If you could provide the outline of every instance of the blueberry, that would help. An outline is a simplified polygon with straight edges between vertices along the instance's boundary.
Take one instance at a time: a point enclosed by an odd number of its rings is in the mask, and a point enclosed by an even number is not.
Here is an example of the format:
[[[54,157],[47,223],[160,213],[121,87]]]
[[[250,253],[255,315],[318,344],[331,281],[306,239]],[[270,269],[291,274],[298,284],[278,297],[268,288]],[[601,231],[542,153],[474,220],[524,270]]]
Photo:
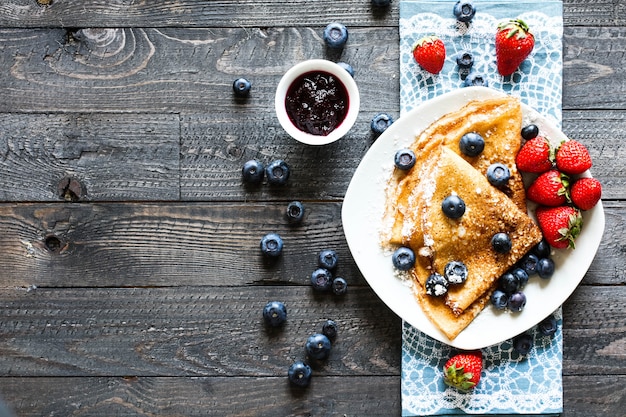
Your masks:
[[[275,160],[266,166],[265,170],[268,183],[276,185],[284,185],[287,181],[289,177],[290,173],[290,168],[284,160]]]
[[[261,239],[260,246],[261,251],[265,256],[272,257],[277,257],[282,254],[283,246],[283,240],[278,234],[274,233],[268,233]]]
[[[558,324],[556,319],[554,315],[550,315],[543,320],[539,323],[537,328],[540,333],[545,336],[551,336],[556,333],[558,328]]]
[[[385,113],[379,113],[372,118],[370,125],[372,131],[377,134],[382,134],[387,128],[393,124],[393,118],[389,115]]]
[[[549,257],[551,252],[551,248],[548,242],[544,239],[543,239],[533,248],[532,252],[539,258],[545,258]]]
[[[338,261],[338,255],[335,250],[329,249],[325,249],[320,251],[318,255],[318,265],[320,268],[324,268],[328,270],[333,270],[337,267]]]
[[[242,168],[242,177],[244,182],[251,184],[257,184],[261,183],[265,174],[264,167],[263,163],[257,160],[250,160],[245,162]]]
[[[415,254],[410,248],[406,247],[400,247],[393,252],[392,258],[392,262],[395,268],[402,271],[406,271],[410,269],[414,266],[415,262]]]
[[[526,271],[522,268],[517,268],[513,269],[512,274],[518,278],[519,285],[519,289],[522,289],[528,283],[529,277],[529,276]]]
[[[436,297],[441,297],[447,293],[449,284],[445,277],[435,272],[435,273],[430,274],[425,283],[426,294]]]
[[[336,322],[333,320],[329,319],[327,320],[326,320],[322,326],[322,334],[326,336],[331,340],[335,339],[338,333],[338,326]]]
[[[296,361],[289,367],[288,372],[288,378],[290,382],[297,386],[301,387],[305,387],[309,385],[311,380],[312,372],[311,367],[307,364],[301,361]]]
[[[394,159],[394,163],[397,168],[401,170],[409,170],[415,165],[416,159],[415,153],[409,149],[401,149],[396,152]]]
[[[505,293],[509,295],[519,290],[520,286],[519,278],[511,272],[506,272],[499,278],[498,283],[498,288]]]
[[[349,64],[344,62],[338,62],[337,64],[344,69],[349,73],[351,77],[354,77],[354,71],[353,67]]]
[[[501,188],[506,186],[510,178],[511,174],[509,168],[505,165],[501,163],[494,163],[489,166],[487,172],[487,178],[490,184],[497,188]]]
[[[322,268],[318,268],[312,272],[311,277],[311,284],[314,290],[321,291],[326,291],[330,290],[333,282],[332,278],[332,274],[329,270]]]
[[[531,334],[527,333],[523,333],[513,338],[512,344],[515,351],[522,355],[527,355],[531,350],[533,346],[533,338]]]
[[[544,279],[548,279],[552,276],[555,271],[555,266],[554,261],[550,258],[542,258],[538,260],[537,268],[537,272],[540,277]]]
[[[286,218],[289,223],[297,223],[301,222],[304,216],[304,210],[305,212],[304,205],[299,201],[293,201],[288,203],[286,211]]]
[[[448,196],[444,199],[441,206],[444,214],[449,218],[453,219],[457,219],[463,216],[466,208],[465,203],[458,195],[453,195]]]
[[[249,95],[251,88],[251,82],[244,78],[237,78],[233,83],[233,90],[234,94],[238,97],[246,97]]]
[[[474,7],[472,2],[467,0],[460,0],[454,5],[453,12],[454,15],[458,21],[466,23],[471,21],[475,15],[476,11],[475,7]]]
[[[456,62],[459,67],[463,69],[469,69],[473,66],[474,62],[472,54],[468,52],[464,51],[463,51],[456,56]]]
[[[335,277],[333,280],[331,287],[332,288],[332,292],[336,295],[342,295],[346,293],[348,285],[345,279],[341,277]]]
[[[325,335],[320,333],[316,333],[308,337],[307,341],[305,345],[305,349],[308,355],[312,358],[318,360],[326,359],[329,356],[331,348],[331,343],[329,338]]]
[[[492,294],[490,299],[493,306],[494,305],[497,309],[501,310],[503,310],[507,307],[508,301],[508,296],[504,291],[497,289],[492,293]]]
[[[392,0],[372,0],[372,5],[375,7],[387,7],[390,5],[391,1]]]
[[[534,253],[528,253],[519,261],[519,266],[526,271],[529,277],[537,274],[537,267],[539,259]]]
[[[283,302],[277,301],[269,301],[265,306],[263,310],[263,318],[267,324],[273,327],[277,327],[282,325],[286,321],[287,315],[287,311],[285,306]]]
[[[474,132],[470,132],[462,136],[459,142],[459,148],[462,153],[467,156],[474,157],[479,155],[484,150],[485,142],[482,136]]]
[[[497,233],[492,237],[491,242],[493,248],[497,253],[504,254],[508,253],[512,247],[512,243],[508,234],[501,232]]]
[[[529,124],[529,125],[524,126],[521,131],[521,135],[523,139],[528,140],[532,139],[538,136],[539,132],[539,127],[533,124]]]
[[[470,72],[470,73],[465,79],[463,83],[463,86],[467,87],[472,86],[481,86],[486,87],[489,85],[488,81],[483,74],[474,72]]]
[[[523,310],[526,304],[526,297],[524,293],[519,291],[512,294],[509,298],[507,307],[508,306],[509,310],[515,312],[519,312]]]
[[[348,39],[348,31],[345,25],[338,23],[334,22],[327,25],[323,33],[323,38],[326,44],[329,48],[336,49],[342,48],[346,43]]]
[[[444,275],[447,280],[450,284],[462,284],[467,279],[468,271],[466,266],[463,262],[457,261],[452,261],[447,263],[444,269]]]

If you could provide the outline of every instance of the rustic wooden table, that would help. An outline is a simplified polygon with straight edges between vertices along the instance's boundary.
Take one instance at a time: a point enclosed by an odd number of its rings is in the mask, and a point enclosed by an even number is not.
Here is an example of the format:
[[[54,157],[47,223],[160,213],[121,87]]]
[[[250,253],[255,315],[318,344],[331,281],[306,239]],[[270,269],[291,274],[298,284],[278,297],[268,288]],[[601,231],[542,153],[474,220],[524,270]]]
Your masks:
[[[332,415],[363,416],[400,414],[400,321],[370,289],[353,262],[343,235],[340,215],[342,199],[355,168],[374,140],[368,121],[380,110],[399,116],[398,0],[387,10],[373,11],[368,0],[334,1],[199,1],[1,0],[0,15],[0,396],[21,416],[115,416]],[[622,0],[564,0],[564,132],[589,146],[595,163],[592,173],[603,182],[607,224],[603,243],[585,279],[564,306],[564,416],[626,416],[626,295],[625,252],[626,74],[626,8]],[[363,98],[359,119],[350,134],[337,144],[314,148],[297,144],[283,132],[273,112],[273,94],[284,70],[306,58],[340,59],[353,65]],[[302,358],[304,341],[328,318],[336,319],[341,331],[328,362],[317,368],[311,386],[305,391],[291,390],[285,374],[291,362]],[[344,297],[314,295],[307,281],[319,250],[334,248],[340,255],[339,272],[351,286]],[[287,160],[293,170],[287,186],[247,188],[241,182],[241,164],[250,158]],[[327,54],[321,36],[324,26],[334,20],[348,25],[351,39],[340,57]],[[260,310],[269,299],[283,300],[289,308],[288,322],[280,332],[265,329]],[[281,234],[286,242],[283,257],[269,264],[259,254],[259,238],[270,230]],[[288,201],[302,200],[307,214],[301,226],[288,226],[283,215]],[[231,82],[242,75],[254,83],[248,100],[233,99]]]

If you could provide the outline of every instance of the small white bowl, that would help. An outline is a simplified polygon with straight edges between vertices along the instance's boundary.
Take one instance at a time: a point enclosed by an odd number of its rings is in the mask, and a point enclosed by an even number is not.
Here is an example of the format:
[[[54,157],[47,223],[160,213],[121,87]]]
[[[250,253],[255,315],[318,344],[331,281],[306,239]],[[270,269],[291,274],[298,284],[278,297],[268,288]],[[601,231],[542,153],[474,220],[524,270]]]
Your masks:
[[[352,76],[343,68],[334,62],[322,59],[312,59],[297,64],[288,70],[281,79],[277,87],[275,99],[275,108],[276,114],[281,125],[286,132],[295,139],[302,143],[310,145],[325,145],[336,141],[345,135],[353,126],[358,116],[360,105],[360,98],[358,88]],[[331,74],[342,83],[346,90],[348,98],[348,110],[344,119],[337,127],[326,135],[317,135],[301,130],[294,125],[287,112],[286,105],[286,97],[290,86],[302,75],[313,72],[322,72]]]

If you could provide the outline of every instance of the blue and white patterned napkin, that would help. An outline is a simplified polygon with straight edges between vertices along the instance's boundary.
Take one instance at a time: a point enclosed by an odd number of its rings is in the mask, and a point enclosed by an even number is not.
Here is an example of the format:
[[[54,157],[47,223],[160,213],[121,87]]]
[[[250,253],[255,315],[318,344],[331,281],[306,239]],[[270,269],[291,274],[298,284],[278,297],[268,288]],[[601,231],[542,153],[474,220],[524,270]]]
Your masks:
[[[557,126],[561,126],[562,68],[562,0],[484,1],[474,0],[477,12],[470,26],[457,23],[452,11],[456,0],[400,0],[400,34],[401,114],[405,113],[427,100],[462,87],[463,82],[455,59],[458,52],[469,51],[474,55],[474,70],[483,74],[491,87],[516,96],[554,122]],[[454,348],[431,338],[405,322],[403,326],[402,375],[401,387],[403,416],[452,415],[474,414],[493,415],[556,415],[562,412],[562,353],[561,308],[555,312],[560,328],[552,337],[542,336],[534,330],[535,345],[526,357],[516,353],[510,341],[483,349],[484,369],[479,386],[472,393],[462,393],[444,385],[442,370],[446,360],[456,352]],[[512,76],[503,77],[496,73],[494,35],[498,23],[509,18],[522,18],[530,27],[537,40],[533,52]],[[422,36],[437,34],[446,44],[447,55],[444,67],[440,74],[432,75],[420,69],[413,59],[412,46]]]

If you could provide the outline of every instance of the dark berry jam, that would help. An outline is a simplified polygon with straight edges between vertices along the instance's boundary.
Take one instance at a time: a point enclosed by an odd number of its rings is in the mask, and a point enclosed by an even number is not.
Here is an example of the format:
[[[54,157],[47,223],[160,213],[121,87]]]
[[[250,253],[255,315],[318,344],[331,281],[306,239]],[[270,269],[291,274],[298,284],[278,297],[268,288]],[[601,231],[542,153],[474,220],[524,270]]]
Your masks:
[[[341,81],[331,74],[323,71],[313,71],[302,75],[295,80],[288,89],[285,101],[286,111],[293,124],[300,130],[318,136],[326,136],[339,126],[347,114],[349,103],[348,94],[346,88]]]

